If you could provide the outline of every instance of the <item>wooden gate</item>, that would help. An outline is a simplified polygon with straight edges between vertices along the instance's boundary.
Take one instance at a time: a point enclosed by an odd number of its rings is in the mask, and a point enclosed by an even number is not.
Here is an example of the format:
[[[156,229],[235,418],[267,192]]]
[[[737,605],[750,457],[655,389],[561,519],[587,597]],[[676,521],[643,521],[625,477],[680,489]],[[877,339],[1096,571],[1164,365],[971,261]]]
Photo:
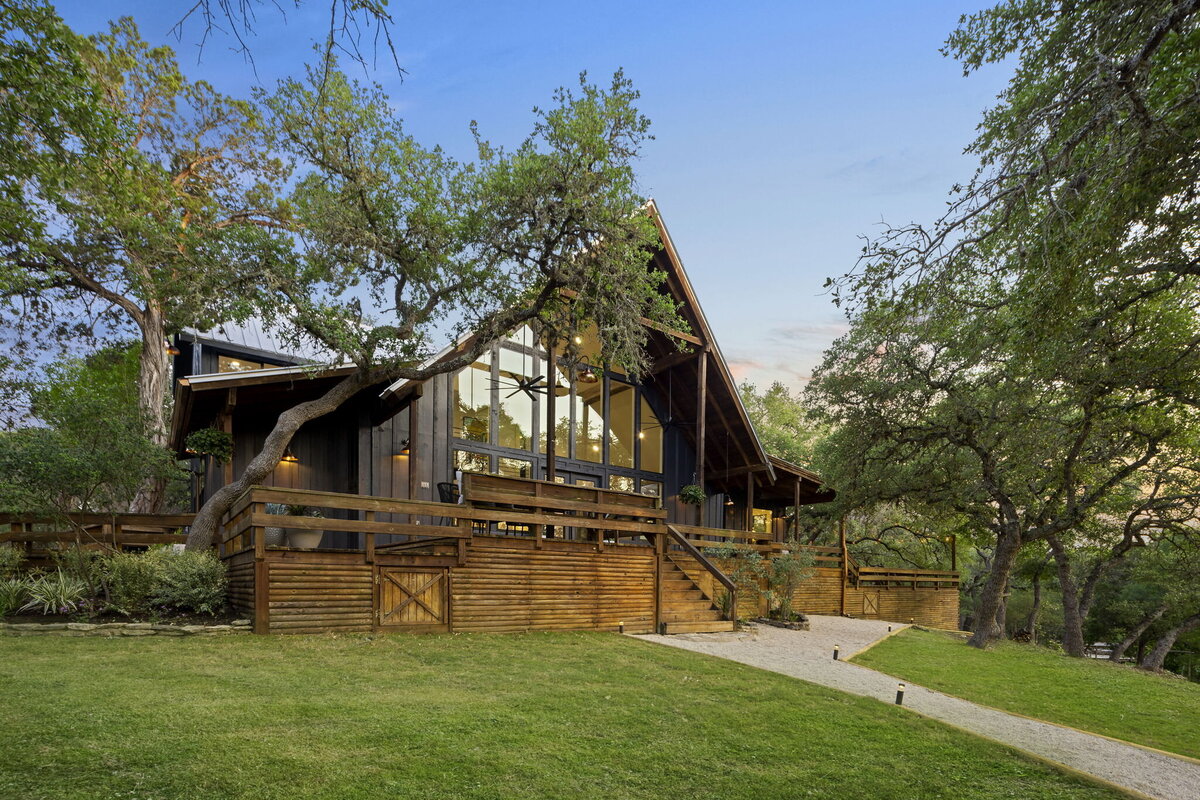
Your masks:
[[[863,615],[866,617],[878,617],[879,613],[879,591],[873,592],[863,592]]]
[[[449,568],[393,567],[378,567],[376,573],[376,627],[381,629],[416,632],[449,631],[450,613]]]

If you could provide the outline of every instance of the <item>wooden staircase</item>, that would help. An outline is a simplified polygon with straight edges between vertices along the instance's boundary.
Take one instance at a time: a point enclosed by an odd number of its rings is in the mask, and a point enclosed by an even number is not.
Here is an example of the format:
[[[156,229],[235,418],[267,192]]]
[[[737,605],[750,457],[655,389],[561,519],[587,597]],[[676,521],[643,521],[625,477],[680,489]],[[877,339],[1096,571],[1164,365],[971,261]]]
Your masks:
[[[735,629],[735,622],[722,618],[722,612],[675,560],[678,556],[672,554],[662,559],[660,580],[662,589],[660,615],[660,632],[670,634],[696,632],[710,632],[731,631]]]

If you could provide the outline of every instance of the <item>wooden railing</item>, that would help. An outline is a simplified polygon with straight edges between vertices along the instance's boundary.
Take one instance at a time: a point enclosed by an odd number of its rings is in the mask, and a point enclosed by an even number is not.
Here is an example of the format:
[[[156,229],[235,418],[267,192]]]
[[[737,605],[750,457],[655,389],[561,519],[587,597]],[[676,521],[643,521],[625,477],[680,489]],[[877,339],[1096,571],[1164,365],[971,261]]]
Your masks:
[[[364,535],[364,550],[405,549],[438,540],[466,540],[479,533],[521,534],[533,538],[538,548],[549,534],[567,529],[581,532],[603,550],[606,538],[619,543],[622,538],[652,537],[664,531],[666,513],[654,498],[597,489],[479,475],[465,475],[462,503],[445,503],[282,488],[252,487],[236,502],[225,518],[220,545],[221,556],[266,547],[264,535],[266,527],[355,533]],[[266,506],[272,503],[351,513],[356,518],[320,517],[268,514]],[[381,544],[375,538],[380,535],[408,537],[409,541]],[[379,517],[403,517],[403,522]]]
[[[187,537],[179,530],[192,524],[194,514],[71,514],[54,517],[27,515],[0,515],[0,542],[23,544],[29,549],[35,544],[43,546],[55,544],[102,547],[116,549],[132,546],[184,543]]]
[[[885,568],[858,566],[857,571],[857,585],[862,588],[907,586],[915,589],[921,586],[937,588],[957,588],[959,584],[959,573],[948,571],[899,568]]]
[[[729,604],[731,619],[736,619],[738,604],[738,592],[736,584],[718,567],[703,554],[687,537],[683,529],[679,526],[668,524],[666,528],[670,543],[678,546],[706,570],[728,593],[730,597]]]

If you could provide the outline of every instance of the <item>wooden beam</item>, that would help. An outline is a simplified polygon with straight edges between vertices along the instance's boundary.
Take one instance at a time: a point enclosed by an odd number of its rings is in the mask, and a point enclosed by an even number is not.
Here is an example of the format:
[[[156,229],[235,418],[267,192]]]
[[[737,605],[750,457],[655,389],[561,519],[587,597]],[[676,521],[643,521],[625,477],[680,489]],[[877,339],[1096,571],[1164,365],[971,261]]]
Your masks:
[[[547,451],[547,462],[546,479],[551,482],[555,481],[556,473],[556,379],[557,357],[553,342],[549,342],[547,348],[548,355],[546,435]]]
[[[842,517],[839,522],[839,532],[841,559],[841,582],[839,608],[839,613],[844,616],[846,610],[845,606],[846,596],[846,585],[848,578],[848,563],[846,541],[845,517]]]
[[[744,525],[744,529],[748,532],[753,529],[753,516],[755,485],[754,472],[748,472],[746,484],[746,504]]]
[[[701,351],[697,367],[698,373],[696,423],[696,482],[699,486],[704,487],[705,469],[705,449],[707,394],[707,371],[708,353],[706,349]],[[698,520],[697,525],[704,526],[704,504],[699,504],[697,508]]]
[[[678,352],[670,354],[654,360],[650,372],[651,375],[657,375],[673,367],[693,359],[697,355],[696,351],[688,351],[686,352]]]

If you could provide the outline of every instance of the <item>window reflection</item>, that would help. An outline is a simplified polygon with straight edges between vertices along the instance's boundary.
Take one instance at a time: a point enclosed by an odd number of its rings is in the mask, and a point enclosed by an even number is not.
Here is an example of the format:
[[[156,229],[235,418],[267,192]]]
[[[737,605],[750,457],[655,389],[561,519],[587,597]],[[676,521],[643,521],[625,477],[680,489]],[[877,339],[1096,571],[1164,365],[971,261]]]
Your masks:
[[[484,353],[476,362],[456,374],[454,380],[454,404],[452,424],[454,437],[471,441],[489,442],[489,435],[492,381],[491,380],[491,353]]]
[[[657,417],[643,395],[640,402],[640,427],[639,431],[640,459],[639,468],[644,471],[655,472],[663,472],[663,429]]]
[[[531,450],[535,399],[521,387],[542,374],[538,369],[539,359],[523,352],[503,348],[499,351],[498,406],[498,442],[500,446],[523,450]]]
[[[598,463],[603,460],[602,441],[604,428],[603,411],[603,380],[592,384],[577,383],[575,387],[576,395],[574,404],[575,416],[575,459]]]
[[[632,386],[611,380],[609,415],[609,463],[615,466],[632,468],[634,464],[634,429],[635,391]]]

